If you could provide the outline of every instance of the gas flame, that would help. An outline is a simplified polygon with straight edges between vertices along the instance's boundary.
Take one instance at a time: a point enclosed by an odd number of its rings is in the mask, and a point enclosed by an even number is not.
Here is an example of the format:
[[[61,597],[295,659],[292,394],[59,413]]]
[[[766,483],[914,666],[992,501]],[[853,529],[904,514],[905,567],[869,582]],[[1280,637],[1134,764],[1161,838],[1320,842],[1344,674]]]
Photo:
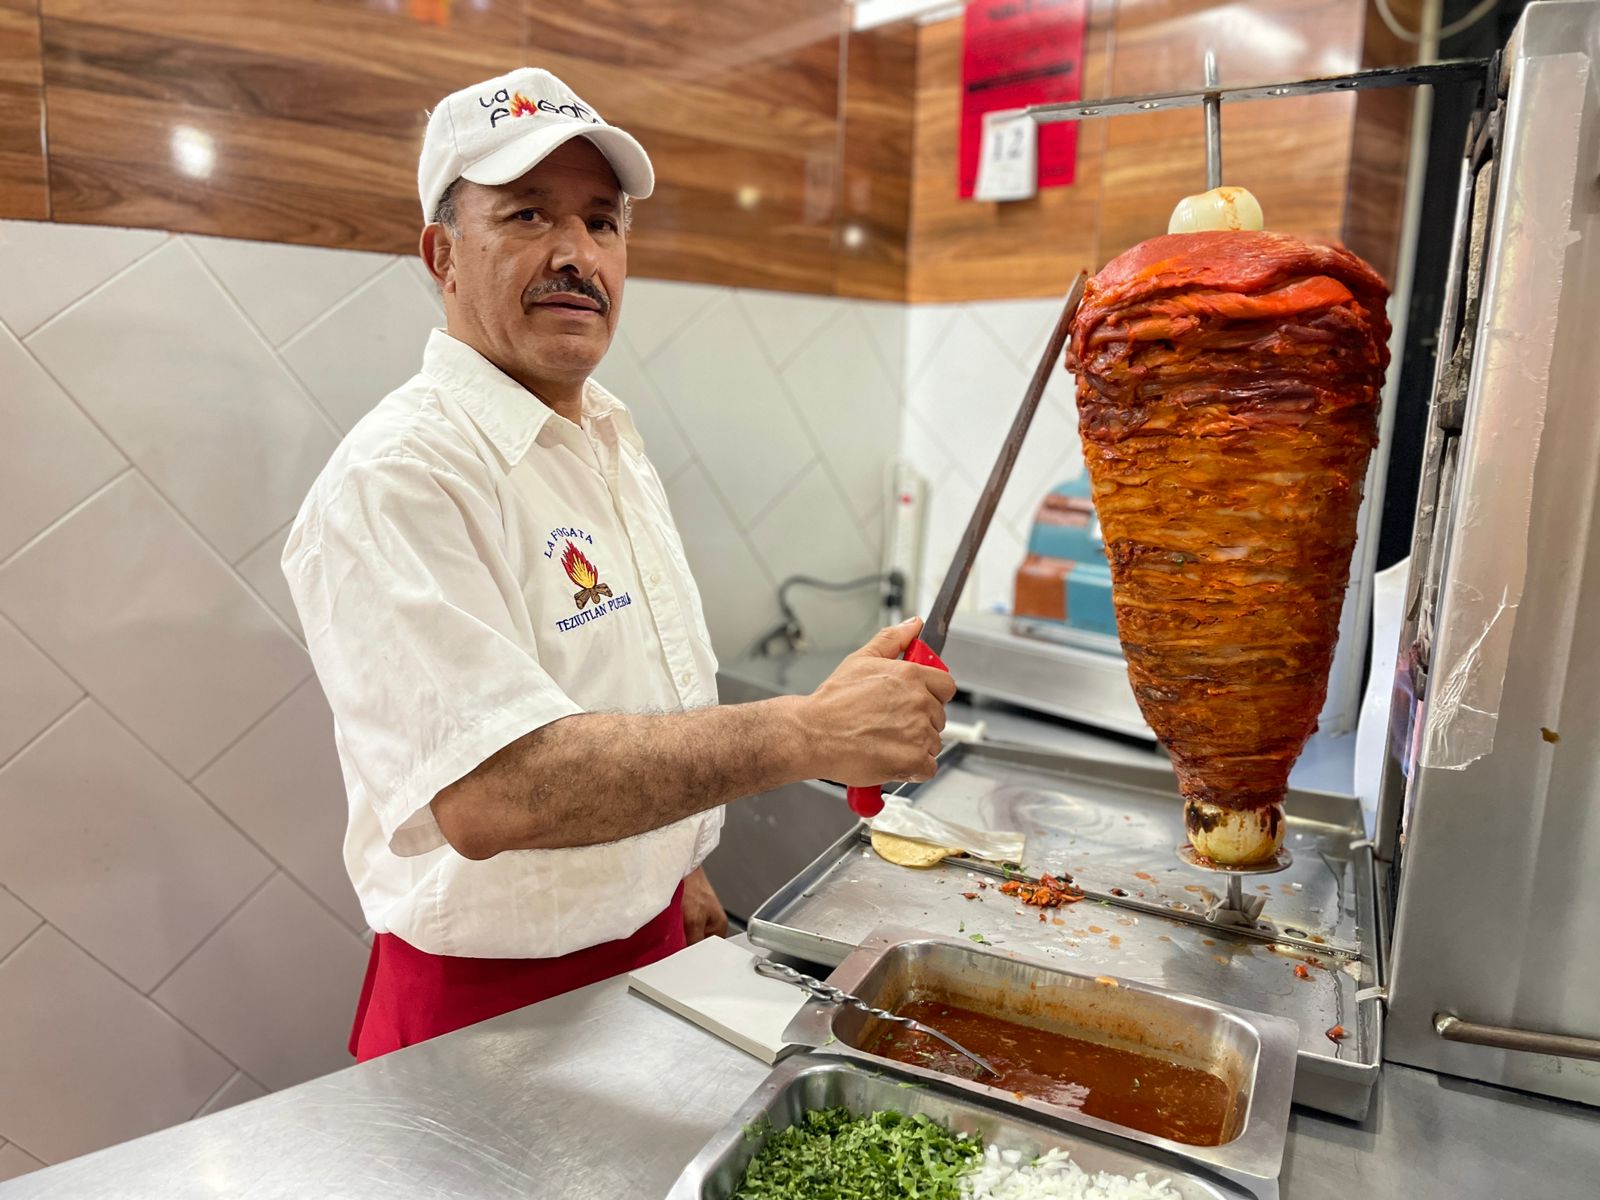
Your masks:
[[[510,116],[517,117],[528,115],[536,115],[538,111],[536,104],[526,98],[519,92],[513,94],[510,106]]]
[[[562,557],[562,566],[571,581],[581,589],[593,589],[598,581],[598,572],[594,566],[571,541],[568,541]]]

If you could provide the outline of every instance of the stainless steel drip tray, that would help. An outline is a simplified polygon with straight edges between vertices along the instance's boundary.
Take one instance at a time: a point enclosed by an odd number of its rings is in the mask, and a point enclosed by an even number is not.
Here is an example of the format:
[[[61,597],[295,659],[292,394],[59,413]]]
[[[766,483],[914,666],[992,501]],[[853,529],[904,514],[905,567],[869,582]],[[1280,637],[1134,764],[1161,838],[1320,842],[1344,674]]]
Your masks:
[[[981,1136],[986,1142],[1033,1157],[1054,1149],[1065,1150],[1082,1169],[1132,1177],[1144,1171],[1153,1180],[1163,1180],[1185,1200],[1276,1200],[1279,1194],[1275,1181],[1249,1189],[1204,1166],[1157,1148],[1130,1143],[1098,1131],[1054,1129],[1017,1106],[991,1106],[940,1083],[920,1080],[891,1068],[879,1068],[830,1056],[804,1054],[784,1060],[682,1172],[667,1200],[727,1200],[735,1194],[745,1170],[772,1134],[798,1123],[809,1110],[842,1107],[859,1116],[883,1110],[926,1116],[962,1133]]]
[[[1180,864],[1174,850],[1187,841],[1175,776],[1169,768],[1074,757],[1031,747],[987,743],[956,747],[933,780],[908,793],[919,807],[955,822],[991,829],[1020,830],[1028,836],[1023,865],[1032,873],[1067,872],[1086,890],[1106,896],[1116,887],[1141,908],[1164,908],[1180,914],[1203,914],[1226,889],[1225,877]],[[1261,919],[1263,931],[1360,953],[1355,912],[1345,903],[1353,841],[1364,837],[1359,804],[1352,798],[1295,789],[1286,798],[1288,825],[1285,842],[1295,858],[1292,867],[1280,873],[1247,879],[1246,890],[1268,898]]]
[[[1020,748],[982,745],[956,747],[934,781],[911,794],[914,801],[965,825],[1023,829],[1030,839],[1025,864],[1031,871],[1067,869],[1094,891],[1119,886],[1139,905],[1158,897],[1187,908],[1129,908],[1123,900],[1087,901],[1042,913],[998,892],[994,879],[953,861],[928,871],[895,867],[869,850],[852,830],[754,913],[748,934],[758,946],[836,967],[879,926],[892,926],[985,943],[1008,953],[1090,976],[1108,975],[1295,1021],[1299,1030],[1294,1101],[1341,1116],[1364,1117],[1381,1060],[1382,1010],[1376,998],[1356,994],[1378,983],[1372,862],[1368,848],[1351,849],[1359,807],[1353,799],[1310,793],[1290,793],[1288,839],[1297,861],[1290,871],[1246,884],[1246,890],[1270,888],[1265,916],[1307,935],[1295,945],[1273,940],[1271,922],[1255,935],[1242,935],[1201,920],[1205,896],[1183,890],[1192,884],[1216,893],[1221,882],[1177,863],[1172,850],[1181,840],[1181,805],[1170,773]]]
[[[831,974],[828,983],[892,1013],[911,1000],[930,999],[956,1004],[1023,1025],[1048,1030],[1202,1071],[1224,1080],[1232,1099],[1222,1139],[1217,1145],[1180,1142],[1091,1116],[1079,1109],[986,1086],[981,1078],[958,1079],[912,1064],[892,1063],[869,1049],[885,1025],[849,1006],[807,1005],[790,1025],[785,1040],[893,1066],[920,1078],[944,1081],[989,1103],[1018,1103],[1055,1121],[1097,1129],[1207,1165],[1253,1187],[1277,1179],[1283,1158],[1296,1058],[1296,1031],[1293,1022],[1147,986],[1053,968],[960,938],[933,937],[910,930],[887,928],[875,931]]]

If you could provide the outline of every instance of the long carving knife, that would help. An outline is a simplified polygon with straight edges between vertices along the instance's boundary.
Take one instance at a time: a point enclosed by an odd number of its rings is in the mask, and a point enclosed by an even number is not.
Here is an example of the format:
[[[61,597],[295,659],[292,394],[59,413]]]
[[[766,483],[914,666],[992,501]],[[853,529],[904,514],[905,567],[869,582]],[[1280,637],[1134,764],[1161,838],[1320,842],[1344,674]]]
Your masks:
[[[1080,273],[1073,285],[977,503],[955,551],[947,573],[926,618],[920,635],[902,656],[906,661],[949,671],[939,656],[947,639],[951,618],[969,577],[977,555],[1016,462],[1025,437],[1052,374],[1061,359],[1087,280],[1087,273]],[[848,804],[859,817],[873,817],[883,809],[881,786],[848,788]]]

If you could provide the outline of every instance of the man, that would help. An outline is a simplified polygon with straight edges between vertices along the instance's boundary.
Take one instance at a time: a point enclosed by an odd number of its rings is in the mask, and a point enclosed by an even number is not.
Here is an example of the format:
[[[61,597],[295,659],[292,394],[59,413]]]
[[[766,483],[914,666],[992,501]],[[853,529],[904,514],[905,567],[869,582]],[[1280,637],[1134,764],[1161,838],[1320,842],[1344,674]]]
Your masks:
[[[645,151],[547,72],[525,68],[447,97],[431,115],[420,158],[421,253],[442,292],[447,328],[432,334],[418,375],[377,404],[337,449],[296,518],[282,560],[330,708],[350,806],[344,859],[376,937],[350,1047],[363,1060],[660,958],[727,923],[700,865],[717,842],[723,803],[809,777],[859,784],[930,777],[953,684],[945,673],[896,661],[919,629],[915,621],[880,633],[811,695],[719,708],[711,643],[665,494],[624,406],[589,379],[610,343],[622,308],[631,200],[651,194],[654,173]]]

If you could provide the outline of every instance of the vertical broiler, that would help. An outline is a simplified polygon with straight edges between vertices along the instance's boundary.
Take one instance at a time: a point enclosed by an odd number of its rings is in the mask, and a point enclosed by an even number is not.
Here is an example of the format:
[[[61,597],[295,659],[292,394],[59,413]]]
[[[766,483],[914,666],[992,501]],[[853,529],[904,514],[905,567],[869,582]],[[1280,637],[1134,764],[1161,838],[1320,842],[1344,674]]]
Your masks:
[[[1528,6],[1505,52],[1488,64],[1463,159],[1413,543],[1375,854],[1387,1059],[1600,1105],[1600,646],[1600,187],[1600,2],[1553,0]],[[1157,702],[1141,702],[1152,725],[1197,734],[1198,754],[1167,732],[1180,774],[1209,776],[1185,791],[1192,813],[1230,740],[1221,724],[1170,719],[1143,663],[1143,644],[1128,648],[1136,692],[1143,681]],[[1121,472],[1143,487],[1197,464],[1192,447],[1153,465],[1119,455],[1096,476],[1096,499],[1106,501]],[[1160,375],[1146,369],[1124,391],[1124,405],[1160,407]],[[1116,395],[1117,376],[1079,359],[1091,405]],[[1140,630],[1152,591],[1126,585],[1118,622]],[[1420,70],[1350,76],[1340,87],[1441,81]],[[1041,119],[1109,114],[1107,105],[1037,112]],[[1180,261],[1156,240],[1128,256]],[[1135,100],[1134,108],[1169,107],[1193,97]],[[1300,94],[1324,80],[1237,98]]]
[[[1494,86],[1474,119],[1462,164],[1453,249],[1416,519],[1378,828],[1379,912],[1393,919],[1386,938],[1387,1056],[1396,1061],[1600,1105],[1600,236],[1600,3],[1569,1],[1530,4],[1506,50]]]
[[[1028,958],[1169,987],[1196,997],[1294,1019],[1300,1034],[1295,1101],[1351,1117],[1364,1116],[1383,1059],[1600,1105],[1600,679],[1600,100],[1600,0],[1549,0],[1528,6],[1508,47],[1492,61],[1456,62],[1289,83],[1047,106],[1038,120],[1072,119],[1368,87],[1448,84],[1481,92],[1465,152],[1425,451],[1378,829],[1368,838],[1354,798],[1291,790],[1285,798],[1285,854],[1224,872],[1172,850],[1191,833],[1170,771],[997,743],[955,747],[934,779],[908,793],[927,812],[976,827],[1030,830],[1023,871],[1069,869],[1094,909],[1059,928],[999,905],[951,904],[951,879],[940,871],[906,872],[865,851],[853,830],[751,916],[754,942],[818,962],[838,963],[882,922],[939,930],[941,921]],[[956,868],[967,891],[982,882],[969,861]],[[1038,654],[1035,676],[1054,661]]]

